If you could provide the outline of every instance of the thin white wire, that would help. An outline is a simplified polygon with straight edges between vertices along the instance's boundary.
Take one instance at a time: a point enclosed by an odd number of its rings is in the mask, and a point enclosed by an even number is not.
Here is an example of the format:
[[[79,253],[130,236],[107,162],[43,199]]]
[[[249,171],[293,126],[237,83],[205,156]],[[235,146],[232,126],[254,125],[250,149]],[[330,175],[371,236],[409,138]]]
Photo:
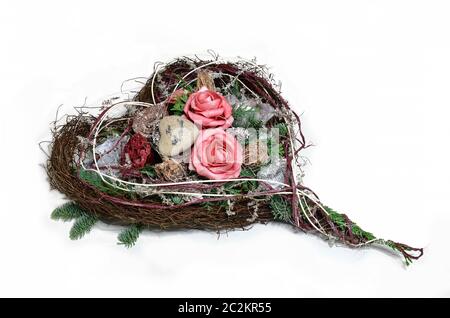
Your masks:
[[[305,216],[308,220],[311,225],[318,231],[324,235],[328,237],[330,237],[330,234],[326,233],[322,226],[311,212],[311,211],[305,199],[304,200],[304,196],[299,196],[300,200],[300,206]],[[319,226],[320,227],[315,226],[314,222],[312,222],[309,218],[308,213],[306,212],[304,207],[303,204],[305,204],[307,211],[308,209],[309,214],[316,222]],[[298,196],[298,191],[297,194]]]

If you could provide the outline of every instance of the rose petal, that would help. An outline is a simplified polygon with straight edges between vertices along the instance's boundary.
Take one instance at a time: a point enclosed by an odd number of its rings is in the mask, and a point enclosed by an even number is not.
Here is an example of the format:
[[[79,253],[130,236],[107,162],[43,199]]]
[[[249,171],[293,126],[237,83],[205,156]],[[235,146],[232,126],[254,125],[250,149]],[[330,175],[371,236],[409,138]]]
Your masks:
[[[225,98],[222,101],[221,107],[224,109],[224,116],[227,118],[231,116],[232,114],[232,108],[231,106]]]
[[[201,115],[208,118],[212,118],[216,117],[221,116],[224,114],[224,110],[221,108],[217,108],[219,109],[215,109],[205,110],[200,112]]]

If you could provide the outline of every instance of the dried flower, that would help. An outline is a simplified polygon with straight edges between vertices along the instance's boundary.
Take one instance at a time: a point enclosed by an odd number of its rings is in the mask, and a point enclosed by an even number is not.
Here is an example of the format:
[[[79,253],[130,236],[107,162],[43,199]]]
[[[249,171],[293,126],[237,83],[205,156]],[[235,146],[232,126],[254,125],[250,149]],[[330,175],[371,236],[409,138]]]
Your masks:
[[[166,160],[161,163],[155,165],[155,171],[157,175],[161,177],[165,180],[173,182],[177,182],[181,180],[185,177],[186,173],[186,172],[182,165],[176,161],[171,159],[167,159],[169,160]]]
[[[143,136],[138,133],[133,135],[125,146],[121,155],[121,165],[125,165],[130,166],[135,169],[140,169],[144,167],[146,163],[151,162],[153,158],[152,150],[150,144],[147,139]]]

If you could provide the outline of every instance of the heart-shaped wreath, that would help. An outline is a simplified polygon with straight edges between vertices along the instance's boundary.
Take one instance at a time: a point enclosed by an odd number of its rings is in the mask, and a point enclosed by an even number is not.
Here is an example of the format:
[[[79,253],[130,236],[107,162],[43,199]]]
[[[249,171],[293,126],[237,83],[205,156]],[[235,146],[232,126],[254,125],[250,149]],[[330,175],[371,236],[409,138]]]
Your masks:
[[[70,201],[54,211],[51,217],[65,221],[75,220],[69,236],[74,240],[87,234],[98,220],[125,226],[119,237],[119,242],[132,247],[143,229],[203,229],[221,231],[247,227],[254,223],[286,222],[303,231],[316,233],[333,242],[339,242],[352,247],[361,247],[375,244],[388,247],[404,256],[406,264],[422,256],[423,250],[389,240],[379,238],[361,228],[344,214],[338,213],[321,202],[316,194],[302,183],[304,159],[299,154],[308,146],[302,131],[301,120],[280,94],[279,89],[266,67],[245,59],[223,60],[217,56],[210,60],[182,57],[165,64],[156,64],[154,72],[140,90],[124,92],[112,97],[93,107],[76,107],[77,114],[55,121],[48,159],[46,166],[51,186],[64,194]],[[91,114],[93,109],[99,112],[95,115]]]

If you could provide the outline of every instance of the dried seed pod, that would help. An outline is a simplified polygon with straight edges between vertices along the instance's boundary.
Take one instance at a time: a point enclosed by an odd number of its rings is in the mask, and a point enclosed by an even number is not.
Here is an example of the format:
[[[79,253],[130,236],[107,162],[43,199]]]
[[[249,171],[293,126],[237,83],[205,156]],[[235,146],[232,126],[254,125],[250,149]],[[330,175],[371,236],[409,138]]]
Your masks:
[[[197,75],[197,88],[206,87],[211,91],[216,91],[216,87],[215,86],[214,81],[210,73],[205,71],[199,71]]]
[[[186,171],[182,164],[181,164],[174,160],[170,159],[165,159],[162,163],[158,164],[155,165],[155,171],[159,177],[163,178],[165,180],[173,182],[177,182],[181,180],[185,177],[186,173]]]

